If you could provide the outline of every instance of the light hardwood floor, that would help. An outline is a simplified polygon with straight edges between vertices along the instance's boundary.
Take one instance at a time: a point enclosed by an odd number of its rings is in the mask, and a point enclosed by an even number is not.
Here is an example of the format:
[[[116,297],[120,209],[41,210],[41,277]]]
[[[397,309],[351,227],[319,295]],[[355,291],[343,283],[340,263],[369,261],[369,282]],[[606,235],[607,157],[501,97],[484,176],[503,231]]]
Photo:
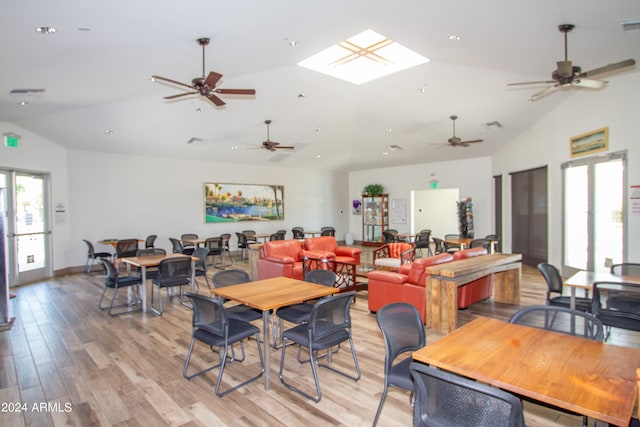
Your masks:
[[[165,296],[165,312],[163,316],[138,313],[113,318],[96,308],[103,284],[103,275],[94,275],[78,274],[12,289],[18,296],[11,300],[12,314],[16,319],[13,329],[0,333],[0,399],[1,405],[0,422],[2,426],[49,426],[58,425],[93,426],[223,426],[366,426],[370,425],[377,407],[383,383],[384,344],[374,316],[367,310],[367,291],[360,291],[352,308],[354,341],[363,377],[356,383],[327,370],[319,369],[323,398],[318,404],[305,399],[281,385],[278,378],[280,352],[272,349],[271,390],[265,392],[263,378],[220,399],[213,393],[217,370],[187,382],[181,375],[191,331],[191,312],[176,301],[169,303]],[[413,424],[407,392],[391,388],[379,422],[379,426],[405,426]],[[530,404],[525,404],[527,424],[533,426],[580,426],[582,419]],[[258,362],[254,341],[247,344],[247,361],[229,364],[224,376],[223,388],[235,384],[255,372]],[[461,321],[466,322],[479,315],[507,319],[519,307],[485,301],[459,313]],[[522,305],[543,303],[545,284],[535,269],[525,267],[523,275]],[[313,383],[309,365],[300,366],[294,362],[294,351],[288,354],[286,371],[293,381],[311,388]],[[206,347],[197,346],[193,361],[198,366],[217,360]],[[612,343],[638,346],[638,337],[633,334],[615,331]],[[349,351],[339,351],[333,362],[349,370],[352,366]],[[431,342],[441,337],[428,329],[426,341]],[[235,267],[248,268],[246,263],[236,262]],[[201,278],[201,293],[207,288]]]

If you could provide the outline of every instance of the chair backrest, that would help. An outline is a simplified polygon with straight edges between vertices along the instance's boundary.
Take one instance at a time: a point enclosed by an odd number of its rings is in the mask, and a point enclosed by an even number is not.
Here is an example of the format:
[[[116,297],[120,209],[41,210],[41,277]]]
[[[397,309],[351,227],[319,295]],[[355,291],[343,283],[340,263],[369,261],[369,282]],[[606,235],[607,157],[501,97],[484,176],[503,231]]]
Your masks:
[[[247,283],[251,281],[251,279],[249,275],[246,271],[237,269],[227,269],[218,272],[213,275],[211,279],[214,287],[217,288],[228,286],[236,284]]]
[[[286,235],[287,231],[283,229],[275,231],[278,234],[282,236],[281,240],[285,240],[286,239]]]
[[[488,239],[484,239],[480,238],[482,239],[476,239],[472,240],[470,244],[470,248],[482,247],[486,249],[488,251],[490,251],[491,241]]]
[[[321,236],[335,236],[335,228],[333,227],[321,227]]]
[[[617,275],[623,275],[636,276],[640,277],[640,263],[621,263],[619,264],[613,264],[611,267],[611,273]]]
[[[352,303],[355,297],[355,291],[350,291],[331,296],[323,297],[314,305],[310,315],[309,325],[310,337],[312,341],[320,340],[337,332],[351,329],[351,320],[350,311]]]
[[[220,237],[210,237],[212,238],[207,238],[205,241],[204,247],[208,250],[208,253],[212,255],[221,253],[224,247],[224,243],[222,238]]]
[[[195,265],[196,270],[200,270],[206,274],[206,259],[210,252],[207,247],[198,247],[193,252],[192,256],[198,258],[198,260],[194,262],[194,267]]]
[[[191,257],[187,256],[182,257],[174,257],[161,260],[158,267],[158,281],[161,286],[172,286],[172,283],[176,282],[190,281],[191,277]]]
[[[166,250],[161,248],[146,248],[142,249],[139,249],[135,255],[139,257],[143,256],[162,255],[166,255]]]
[[[397,235],[397,233],[393,233],[393,232],[389,230],[385,230],[381,233],[383,233],[383,241],[384,243],[388,243],[397,242],[399,239]]]
[[[193,308],[192,323],[194,329],[201,329],[218,336],[226,336],[228,332],[228,321],[221,301],[203,295],[187,292],[184,294],[189,298],[192,303]]]
[[[102,258],[97,258],[103,265],[105,269],[105,283],[107,286],[112,285],[115,283],[119,274],[114,264],[108,259]]]
[[[138,248],[138,239],[122,239],[117,241],[116,248],[116,253],[118,258],[136,256]]]
[[[331,287],[334,286],[337,276],[334,272],[328,269],[315,269],[304,272],[304,281],[327,286]]]
[[[460,237],[460,235],[458,234],[445,234],[444,239],[444,240],[455,239],[459,239]]]
[[[570,309],[562,306],[544,305],[535,305],[526,307],[516,312],[508,321],[511,323],[528,326],[585,338],[602,342],[604,330],[602,322],[591,314],[583,311]]]
[[[497,234],[489,234],[485,236],[485,239],[496,241],[500,240]]]
[[[293,239],[303,239],[304,237],[304,231],[302,227],[293,227],[292,229]]]
[[[446,251],[443,240],[435,237],[432,238],[432,239],[434,243],[434,253],[437,254],[441,253],[446,252]]]
[[[430,242],[431,234],[431,230],[422,230],[417,234],[416,235],[415,240],[416,244],[419,242],[424,242],[428,243]]]
[[[145,248],[153,248],[154,246],[155,240],[157,239],[157,235],[152,234],[152,235],[147,236],[146,240],[145,241]]]
[[[236,232],[235,234],[236,234],[238,241],[238,247],[241,248],[248,248],[248,244],[247,237],[246,235],[240,232]]]
[[[412,361],[410,365],[410,371],[414,381],[416,399],[415,400],[413,425],[422,427],[439,425],[464,426],[478,426],[489,427],[498,426],[525,427],[522,405],[520,399],[507,392],[483,383],[474,381],[428,365]]]
[[[90,241],[83,239],[82,240],[86,243],[88,251],[88,256],[89,258],[93,258],[95,255],[95,250],[93,245]]]
[[[543,276],[547,284],[547,302],[549,301],[550,293],[558,293],[562,294],[563,288],[563,281],[559,271],[556,267],[550,264],[546,263],[538,263],[537,268]]]
[[[270,236],[269,241],[284,240],[280,234],[276,233],[272,233]]]
[[[604,325],[616,327],[629,330],[640,331],[640,284],[608,282],[595,282],[593,285],[592,314],[598,318]]]
[[[190,239],[197,239],[199,238],[198,234],[192,233],[186,233],[181,235],[181,240]],[[192,247],[196,245],[193,243],[182,243],[182,246],[185,247]]]
[[[173,253],[183,253],[183,246],[179,239],[173,238],[169,238],[170,241],[172,245],[172,249]]]
[[[220,235],[220,238],[222,238],[222,245],[223,247],[228,249],[229,247],[229,241],[231,238],[231,234],[229,233],[224,233]]]
[[[400,355],[404,353],[417,350],[426,344],[426,333],[419,312],[412,304],[401,302],[384,305],[376,314],[376,320],[378,325],[382,332],[385,344],[386,351],[385,362],[385,376],[389,373],[395,359]]]

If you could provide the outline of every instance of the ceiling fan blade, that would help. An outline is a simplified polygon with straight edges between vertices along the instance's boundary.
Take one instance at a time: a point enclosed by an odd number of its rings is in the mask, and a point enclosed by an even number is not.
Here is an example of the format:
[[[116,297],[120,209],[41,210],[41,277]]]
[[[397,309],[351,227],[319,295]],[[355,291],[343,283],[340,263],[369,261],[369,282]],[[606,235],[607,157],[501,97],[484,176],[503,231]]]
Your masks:
[[[592,77],[596,75],[603,74],[618,70],[629,67],[634,66],[636,62],[634,59],[628,59],[623,61],[616,63],[609,64],[605,66],[588,71],[582,73],[578,76],[579,78],[586,77]]]
[[[214,92],[221,94],[229,94],[248,95],[255,95],[256,92],[255,89],[215,89]]]
[[[160,80],[164,81],[181,86],[183,86],[188,88],[193,89],[193,86],[180,82],[166,78],[159,76],[152,75],[152,79],[156,80]]]
[[[598,89],[604,86],[608,83],[607,81],[590,79],[576,78],[572,84],[576,86],[585,87],[594,89]]]
[[[292,146],[287,146],[277,145],[279,146],[275,146],[274,148],[279,149],[293,149],[296,147]]]
[[[184,96],[195,94],[199,93],[197,92],[188,92],[184,93],[175,95],[169,96],[164,97],[163,99],[173,99],[178,98]]]
[[[475,143],[480,143],[484,141],[481,139],[475,139],[477,140],[472,140],[464,141],[460,142],[460,145]]]
[[[206,79],[203,84],[209,87],[210,88],[214,88],[219,81],[223,76],[223,75],[213,71],[208,74],[208,75]]]
[[[544,97],[559,89],[562,86],[559,84],[555,84],[557,85],[551,86],[531,96],[530,99],[531,101],[535,101]]]
[[[556,82],[553,80],[549,81],[536,81],[528,82],[510,83],[506,85],[508,86],[526,85],[535,84],[551,84]]]
[[[211,92],[207,95],[206,95],[209,100],[214,104],[219,107],[225,105],[225,102],[214,94],[214,93]]]

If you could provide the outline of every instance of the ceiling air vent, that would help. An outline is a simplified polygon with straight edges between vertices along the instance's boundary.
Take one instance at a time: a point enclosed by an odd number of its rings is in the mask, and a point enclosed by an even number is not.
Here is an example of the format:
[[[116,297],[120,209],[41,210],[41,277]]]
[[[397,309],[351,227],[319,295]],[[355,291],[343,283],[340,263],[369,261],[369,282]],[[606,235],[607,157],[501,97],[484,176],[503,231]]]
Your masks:
[[[488,129],[494,129],[503,128],[503,126],[500,122],[496,121],[491,121],[493,122],[488,122],[484,124],[484,127]]]
[[[636,19],[632,20],[626,20],[620,21],[620,25],[621,25],[624,32],[627,33],[636,32],[640,32],[640,20]]]
[[[206,140],[204,138],[192,137],[187,142],[187,144],[202,144],[206,143]]]
[[[10,91],[10,95],[14,96],[18,96],[22,97],[27,96],[41,96],[45,91],[45,89],[13,89]]]

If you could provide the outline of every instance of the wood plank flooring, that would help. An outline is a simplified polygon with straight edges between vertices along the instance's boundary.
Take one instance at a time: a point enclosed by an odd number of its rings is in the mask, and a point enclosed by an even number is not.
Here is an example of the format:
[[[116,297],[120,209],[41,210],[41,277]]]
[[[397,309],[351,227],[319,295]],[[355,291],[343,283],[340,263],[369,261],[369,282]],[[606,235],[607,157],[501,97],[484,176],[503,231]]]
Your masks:
[[[367,291],[360,291],[352,310],[354,339],[362,374],[361,381],[354,382],[325,369],[319,370],[323,399],[316,405],[282,386],[278,378],[280,352],[272,349],[271,390],[265,392],[263,378],[220,399],[214,393],[217,370],[188,381],[181,376],[191,332],[191,311],[176,301],[169,302],[165,294],[165,312],[163,316],[138,313],[113,318],[96,307],[103,285],[103,275],[95,274],[76,274],[12,289],[18,296],[11,300],[12,316],[17,317],[13,328],[0,334],[0,426],[289,426],[370,426],[378,404],[383,382],[384,344],[374,316],[367,310]],[[412,413],[406,392],[391,387],[381,417],[379,426],[406,426],[412,424]],[[580,426],[582,419],[534,405],[525,404],[527,424],[533,426]],[[247,359],[242,363],[231,363],[225,371],[222,388],[229,387],[252,375],[259,367],[254,341],[247,344]],[[460,313],[460,321],[467,322],[479,315],[506,319],[520,307],[486,301],[473,305]],[[543,303],[545,286],[536,269],[524,268],[521,305]],[[287,353],[286,378],[311,390],[313,382],[309,364],[301,366],[294,362],[295,351]],[[218,359],[206,347],[197,345],[193,359],[194,364],[201,367]],[[615,344],[638,346],[640,341],[636,334],[615,330],[611,342]],[[339,351],[332,362],[346,369],[353,368],[349,351]],[[428,329],[426,341],[431,342],[441,337]],[[248,269],[247,263],[236,262],[234,267]],[[201,279],[201,293],[207,289]]]

